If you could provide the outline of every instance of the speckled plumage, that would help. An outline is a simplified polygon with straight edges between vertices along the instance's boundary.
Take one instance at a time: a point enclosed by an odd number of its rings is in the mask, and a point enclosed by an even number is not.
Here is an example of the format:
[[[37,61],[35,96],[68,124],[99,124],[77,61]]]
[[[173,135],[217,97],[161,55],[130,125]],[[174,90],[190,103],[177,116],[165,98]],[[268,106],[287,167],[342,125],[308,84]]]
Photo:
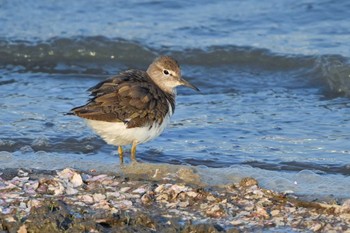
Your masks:
[[[176,86],[183,85],[198,90],[196,87],[181,78],[181,71],[177,62],[169,56],[160,56],[148,68],[146,72],[139,70],[127,70],[113,77],[99,83],[95,86],[89,89],[92,96],[86,104],[72,109],[70,113],[86,119],[88,123],[96,133],[100,135],[107,143],[119,146],[118,150],[122,163],[123,159],[123,154],[121,146],[125,145],[132,144],[132,159],[135,160],[136,145],[140,143],[146,142],[160,135],[167,125],[175,109]]]
[[[86,105],[71,109],[78,116],[86,119],[93,120],[111,122],[123,122],[127,128],[150,126],[155,122],[161,124],[164,118],[169,111],[169,105],[170,103],[172,113],[175,109],[175,94],[167,93],[163,92],[152,80],[146,72],[138,70],[128,70],[116,76],[106,80],[89,89],[91,92],[92,97]]]

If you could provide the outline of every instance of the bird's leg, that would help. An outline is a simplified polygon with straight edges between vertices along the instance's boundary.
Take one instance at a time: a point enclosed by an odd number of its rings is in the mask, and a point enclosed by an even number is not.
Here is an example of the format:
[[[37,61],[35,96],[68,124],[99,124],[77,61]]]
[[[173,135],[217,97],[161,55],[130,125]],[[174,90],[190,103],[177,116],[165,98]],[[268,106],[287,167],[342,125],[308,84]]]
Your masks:
[[[133,141],[131,149],[131,160],[134,162],[136,162],[136,150],[137,142],[135,141]]]
[[[122,146],[118,146],[118,152],[120,160],[120,164],[123,164],[124,160],[123,159],[123,151]]]

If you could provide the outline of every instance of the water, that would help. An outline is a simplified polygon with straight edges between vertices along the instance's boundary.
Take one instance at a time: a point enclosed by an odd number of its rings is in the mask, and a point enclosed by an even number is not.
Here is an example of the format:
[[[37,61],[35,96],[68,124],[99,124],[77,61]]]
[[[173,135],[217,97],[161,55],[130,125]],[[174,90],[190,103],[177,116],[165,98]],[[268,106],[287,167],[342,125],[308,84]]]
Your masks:
[[[130,1],[123,3],[112,1],[98,1],[87,4],[83,1],[0,1],[0,166],[5,167],[30,167],[48,169],[56,169],[68,166],[84,169],[114,170],[119,165],[115,147],[107,145],[89,129],[80,118],[63,115],[72,108],[85,103],[88,96],[87,89],[107,77],[127,68],[145,69],[158,54],[172,55],[180,62],[185,78],[200,88],[201,94],[179,87],[176,110],[169,127],[159,138],[138,147],[138,158],[145,163],[183,164],[196,166],[199,173],[209,183],[226,183],[247,175],[256,177],[264,187],[282,191],[293,191],[299,194],[349,198],[350,188],[350,132],[349,116],[350,78],[349,50],[350,28],[348,17],[350,3],[335,1],[241,1],[213,2],[180,1],[174,2],[152,1]]]

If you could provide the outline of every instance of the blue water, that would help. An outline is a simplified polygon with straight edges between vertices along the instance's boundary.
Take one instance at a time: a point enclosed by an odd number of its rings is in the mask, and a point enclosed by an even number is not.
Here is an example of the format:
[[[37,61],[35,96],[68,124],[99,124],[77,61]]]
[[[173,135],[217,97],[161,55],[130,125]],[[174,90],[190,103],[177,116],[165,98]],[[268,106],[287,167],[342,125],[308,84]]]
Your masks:
[[[305,195],[332,195],[349,198],[350,188],[350,132],[349,115],[350,79],[349,50],[350,30],[349,17],[350,3],[337,1],[222,1],[214,3],[210,1],[130,1],[126,2],[106,1],[85,2],[81,1],[0,1],[0,166],[5,167],[16,167],[21,166],[46,169],[54,169],[69,166],[85,169],[90,168],[112,169],[118,165],[115,147],[107,145],[89,129],[81,119],[63,114],[72,108],[85,103],[88,97],[87,89],[109,76],[129,68],[145,69],[158,54],[167,54],[175,57],[181,65],[184,77],[201,89],[201,94],[179,87],[175,114],[168,129],[158,138],[151,142],[138,146],[137,158],[146,163],[182,164],[196,166],[203,177],[220,183],[238,176],[255,176],[263,186],[281,191],[291,190]]]

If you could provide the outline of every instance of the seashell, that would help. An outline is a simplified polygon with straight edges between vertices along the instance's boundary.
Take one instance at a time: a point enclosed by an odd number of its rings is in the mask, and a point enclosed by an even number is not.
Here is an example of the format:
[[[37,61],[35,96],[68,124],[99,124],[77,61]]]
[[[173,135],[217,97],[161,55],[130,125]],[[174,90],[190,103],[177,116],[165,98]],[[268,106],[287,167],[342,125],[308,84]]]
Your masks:
[[[130,187],[122,187],[120,190],[120,192],[126,192],[130,190],[132,188]]]
[[[256,213],[257,213],[259,217],[261,217],[265,219],[269,219],[270,217],[270,216],[266,210],[264,209],[266,208],[261,207],[257,207]]]
[[[198,196],[198,193],[193,191],[190,191],[186,193],[187,195],[188,196],[194,198]]]
[[[87,194],[77,197],[83,202],[87,204],[90,204],[94,202],[94,200],[92,196]]]
[[[120,209],[125,210],[131,208],[133,204],[132,203],[131,201],[127,200],[123,200],[123,201],[116,203],[115,206]]]
[[[88,179],[87,178],[87,182],[91,182],[100,181],[104,180],[107,176],[106,174],[102,174],[100,175],[94,176]]]
[[[237,219],[230,222],[230,223],[235,226],[241,225],[245,223],[241,220],[239,219]]]
[[[280,214],[280,210],[274,209],[276,210],[273,210],[270,212],[271,216],[275,217],[276,216]]]
[[[257,180],[251,177],[246,177],[242,179],[239,184],[242,187],[250,187],[255,185],[259,185],[258,184]]]
[[[225,215],[225,212],[222,206],[223,205],[215,205],[211,208],[210,208],[206,211],[206,215],[209,217],[217,218],[222,217]]]
[[[70,180],[71,184],[72,182],[73,187],[78,187],[82,185],[83,183],[83,181],[81,175],[77,173],[74,173]]]
[[[78,193],[78,190],[73,188],[73,187],[69,185],[66,189],[65,191],[67,195],[73,195]]]
[[[34,207],[35,208],[39,207],[41,203],[39,200],[35,199],[32,199],[28,201],[27,205],[30,209]]]
[[[147,192],[147,191],[144,187],[140,187],[136,189],[131,192],[134,193],[143,194]]]
[[[168,201],[169,199],[169,195],[165,193],[164,193],[162,194],[161,194],[158,196],[156,198],[157,201]]]
[[[153,201],[151,197],[147,193],[143,195],[142,195],[141,199],[141,203],[145,205],[148,205],[152,203]]]
[[[65,168],[65,169],[59,172],[57,172],[57,175],[62,179],[71,179],[76,172],[73,170],[69,168]]]
[[[119,192],[115,191],[117,192],[106,192],[107,199],[108,198],[112,198],[110,197],[118,198],[122,196]]]
[[[164,184],[162,184],[160,185],[153,190],[158,193],[163,191],[165,188]]]
[[[216,201],[216,198],[212,195],[208,195],[206,199],[209,201]]]
[[[96,193],[94,194],[93,195],[93,199],[95,202],[99,202],[105,199],[106,197],[104,194]]]
[[[185,202],[179,202],[177,205],[182,208],[185,208],[189,206],[189,202],[187,201],[183,201]]]
[[[28,181],[28,182],[24,184],[23,188],[26,193],[31,194],[36,194],[36,190],[39,186],[39,181],[35,180],[36,181]]]

